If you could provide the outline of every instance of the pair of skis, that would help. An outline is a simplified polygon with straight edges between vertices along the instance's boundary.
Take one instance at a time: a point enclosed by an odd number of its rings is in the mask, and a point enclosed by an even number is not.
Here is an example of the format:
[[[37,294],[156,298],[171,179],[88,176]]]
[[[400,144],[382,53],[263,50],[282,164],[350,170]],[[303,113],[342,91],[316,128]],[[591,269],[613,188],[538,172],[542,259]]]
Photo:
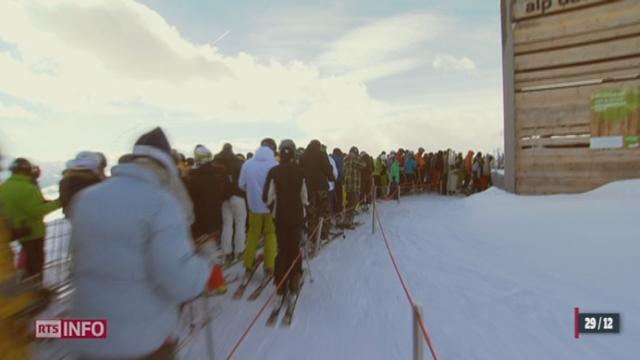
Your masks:
[[[260,264],[263,260],[259,258],[254,265],[250,273],[244,278],[242,282],[233,295],[233,299],[238,300],[243,297],[245,292],[256,272]],[[270,284],[273,278],[273,274],[269,274],[261,281],[259,285],[250,295],[248,299],[249,301],[253,301],[257,299],[261,294],[264,289]]]
[[[287,304],[284,316],[280,325],[284,326],[289,327],[293,320],[294,313],[296,306],[298,300],[304,283],[304,271],[297,292],[294,296],[293,300],[291,301],[284,300],[279,306],[273,309],[271,313],[266,322],[266,326],[270,327],[274,327],[278,319],[282,309],[285,307],[285,303]]]

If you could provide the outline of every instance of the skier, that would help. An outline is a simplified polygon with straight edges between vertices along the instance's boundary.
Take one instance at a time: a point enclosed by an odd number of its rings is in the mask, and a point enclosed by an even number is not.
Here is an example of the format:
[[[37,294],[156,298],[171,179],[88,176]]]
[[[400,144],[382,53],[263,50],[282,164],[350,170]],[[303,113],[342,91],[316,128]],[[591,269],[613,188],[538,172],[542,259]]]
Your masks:
[[[340,148],[334,148],[331,156],[335,163],[338,173],[338,175],[335,182],[336,186],[335,190],[336,196],[336,202],[333,214],[336,215],[340,214],[343,210],[344,206],[344,196],[343,192],[344,176],[344,155]],[[340,219],[336,219],[336,221],[340,222]]]
[[[14,265],[14,255],[10,245],[12,238],[12,224],[7,213],[4,212],[4,203],[0,200],[0,359],[30,359],[29,347],[33,321],[33,315],[37,313],[47,305],[47,300],[44,292],[38,291],[38,287],[20,283]]]
[[[4,213],[8,220],[12,229],[12,240],[18,240],[27,256],[25,273],[26,277],[35,277],[37,282],[41,281],[44,264],[44,243],[46,228],[43,220],[45,215],[61,207],[61,200],[49,201],[45,200],[39,188],[33,183],[31,162],[24,158],[16,158],[10,166],[11,176],[0,187],[0,202],[3,206]]]
[[[328,199],[329,181],[334,180],[332,169],[326,154],[322,150],[321,143],[317,140],[312,140],[308,145],[300,160],[300,164],[304,172],[309,192],[310,205],[309,212],[309,224],[308,231],[311,232],[318,227],[321,219],[325,219],[329,217],[329,208]],[[329,231],[328,223],[324,223],[320,235],[322,239],[327,239]]]
[[[432,176],[432,190],[441,193],[441,182],[443,167],[443,155],[442,151],[438,151],[434,159],[433,164],[434,168]]]
[[[365,169],[366,165],[359,155],[359,151],[357,147],[353,146],[350,150],[348,155],[344,161],[345,183],[345,190],[347,194],[347,210],[345,218],[341,226],[343,228],[353,229],[354,227],[353,220],[355,215],[356,207],[358,204],[360,198],[362,169]]]
[[[448,169],[449,167],[447,182],[447,195],[453,195],[456,193],[457,189],[458,175],[456,165],[456,153],[450,149],[448,151]]]
[[[491,174],[492,168],[494,164],[493,156],[489,154],[486,154],[483,163],[482,176],[480,181],[481,185],[481,188],[483,191],[488,189],[491,184]]]
[[[224,174],[224,168],[220,165],[212,161],[212,154],[209,149],[202,145],[197,145],[194,150],[194,155],[196,166],[190,173],[188,184],[189,193],[193,206],[195,220],[192,226],[192,234],[195,241],[206,241],[218,235],[222,228],[222,214],[221,210],[226,191],[230,186]]]
[[[256,258],[257,243],[261,236],[264,236],[264,270],[267,277],[273,274],[277,249],[277,243],[275,227],[269,210],[262,197],[268,172],[279,163],[275,160],[276,142],[270,138],[266,138],[261,141],[260,147],[252,158],[246,161],[242,166],[239,177],[238,185],[241,190],[246,192],[249,212],[249,226],[244,255],[245,279],[250,278],[255,270],[254,266]]]
[[[241,258],[244,251],[246,236],[246,229],[245,227],[247,214],[245,198],[247,194],[238,187],[238,180],[243,163],[242,159],[235,155],[231,144],[224,144],[222,151],[215,156],[214,160],[220,163],[225,167],[226,175],[230,184],[230,190],[229,197],[223,202],[222,207],[223,226],[222,235],[222,246],[225,257],[225,264],[229,264],[237,258]]]
[[[69,206],[75,194],[86,188],[101,182],[103,178],[100,170],[101,160],[97,153],[86,151],[82,151],[76,155],[75,159],[69,160],[66,164],[66,168],[63,172],[63,178],[59,184],[59,192],[64,214],[68,217]]]
[[[376,188],[376,198],[380,198],[384,192],[383,193],[384,186],[382,180],[386,175],[386,153],[387,152],[383,151],[376,159],[374,166],[374,185]]]
[[[270,170],[268,177],[269,181],[263,194],[263,198],[272,211],[275,220],[276,232],[278,240],[278,254],[276,260],[275,275],[274,282],[276,286],[281,283],[289,268],[293,267],[282,287],[277,289],[277,298],[274,304],[274,310],[278,310],[286,303],[291,304],[298,293],[302,274],[302,260],[300,252],[300,246],[305,218],[305,208],[308,204],[307,189],[304,173],[300,166],[296,164],[295,159],[296,146],[292,140],[283,140],[280,145],[280,164]]]
[[[400,176],[401,170],[400,163],[397,156],[394,152],[391,152],[390,155],[391,160],[391,164],[389,168],[389,184],[390,182],[389,191],[389,196],[395,199],[399,199],[400,183]]]
[[[327,154],[328,159],[332,169],[333,180],[329,181],[329,214],[335,214],[336,206],[337,208],[338,196],[336,190],[336,185],[337,179],[339,175],[337,165],[335,161],[331,155]],[[324,144],[322,148],[326,154],[326,147]]]
[[[473,162],[472,168],[473,178],[473,192],[478,192],[482,191],[481,181],[480,180],[482,177],[482,172],[484,163],[483,160],[483,156],[481,152],[477,152]]]
[[[179,176],[168,141],[159,127],[139,137],[129,161],[114,167],[111,178],[76,195],[71,216],[71,246],[74,260],[72,264],[74,294],[69,316],[73,318],[104,319],[108,321],[108,337],[104,339],[69,340],[68,344],[74,355],[80,358],[154,358],[173,359],[177,343],[172,338],[178,323],[179,305],[204,292],[211,268],[207,260],[197,255],[190,240],[189,227],[184,208],[173,193],[172,178]]]
[[[405,161],[404,170],[407,186],[413,189],[416,179],[416,175],[417,163],[414,155],[410,152],[407,153],[407,158]]]
[[[473,162],[474,152],[471,150],[469,150],[464,160],[464,181],[463,188],[465,189],[465,193],[470,193],[471,191],[470,187],[473,174],[472,168],[473,166]]]
[[[417,164],[417,174],[416,178],[419,185],[420,189],[422,189],[424,182],[426,174],[426,169],[425,152],[424,148],[420,147],[417,152],[415,156],[415,157]]]
[[[364,165],[364,167],[361,172],[361,193],[360,198],[366,210],[368,211],[368,207],[371,203],[371,187],[373,186],[373,182],[374,162],[372,157],[368,155],[365,151],[362,151],[360,158]]]

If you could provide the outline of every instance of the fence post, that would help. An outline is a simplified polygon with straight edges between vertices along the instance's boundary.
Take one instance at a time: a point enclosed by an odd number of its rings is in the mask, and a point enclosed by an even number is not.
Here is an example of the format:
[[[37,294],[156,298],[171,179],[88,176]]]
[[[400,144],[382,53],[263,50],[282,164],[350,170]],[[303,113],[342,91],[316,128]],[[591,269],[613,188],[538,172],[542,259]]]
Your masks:
[[[422,317],[423,312],[421,306],[416,304],[412,310],[413,312],[413,324],[414,360],[424,360],[424,355],[423,334],[422,334],[419,322]]]
[[[373,184],[371,193],[372,211],[372,234],[375,234],[375,220],[376,204],[377,188],[375,182],[375,176],[372,175],[372,184]]]
[[[323,217],[320,217],[319,221],[319,225],[317,227],[318,230],[317,235],[314,242],[314,257],[318,255],[317,254],[319,247],[323,227],[324,219]]]

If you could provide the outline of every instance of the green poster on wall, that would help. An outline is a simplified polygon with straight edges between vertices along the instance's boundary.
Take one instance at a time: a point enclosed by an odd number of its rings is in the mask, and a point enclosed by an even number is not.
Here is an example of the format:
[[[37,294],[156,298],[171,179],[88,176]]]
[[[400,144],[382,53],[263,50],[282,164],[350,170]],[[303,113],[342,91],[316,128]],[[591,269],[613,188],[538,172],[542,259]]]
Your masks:
[[[592,115],[591,128],[591,148],[595,149],[612,148],[637,148],[640,144],[639,140],[640,130],[640,87],[626,87],[628,88],[609,89],[598,91],[592,95],[591,104]]]

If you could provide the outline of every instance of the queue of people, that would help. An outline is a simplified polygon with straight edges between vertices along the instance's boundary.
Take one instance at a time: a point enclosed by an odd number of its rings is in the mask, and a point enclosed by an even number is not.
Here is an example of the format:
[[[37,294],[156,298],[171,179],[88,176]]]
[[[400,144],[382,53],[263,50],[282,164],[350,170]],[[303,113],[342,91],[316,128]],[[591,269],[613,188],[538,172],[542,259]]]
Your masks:
[[[317,235],[321,241],[328,241],[333,232],[354,228],[356,211],[368,208],[375,198],[395,198],[401,191],[421,189],[448,195],[481,191],[489,187],[493,157],[469,151],[466,156],[449,150],[427,153],[421,147],[417,152],[401,149],[373,157],[353,145],[346,154],[338,147],[329,154],[326,146],[317,140],[310,141],[306,148],[296,146],[293,140],[262,139],[255,153],[239,154],[227,143],[216,155],[204,145],[196,145],[190,158],[172,149],[163,130],[156,128],[140,136],[129,154],[122,155],[108,178],[105,172],[108,163],[103,153],[84,151],[68,161],[59,185],[59,200],[46,201],[38,188],[36,167],[21,157],[11,164],[11,177],[0,185],[0,232],[2,242],[0,253],[0,315],[19,320],[3,321],[0,327],[0,358],[26,349],[7,339],[27,338],[28,328],[16,314],[21,314],[41,297],[46,214],[61,208],[71,225],[72,279],[74,291],[70,316],[78,318],[105,318],[110,322],[108,339],[74,341],[69,343],[75,354],[82,359],[128,359],[171,358],[177,349],[173,332],[177,325],[180,305],[208,292],[207,284],[212,272],[212,262],[203,249],[215,242],[221,249],[225,266],[241,261],[248,279],[261,263],[265,277],[273,277],[275,285],[287,280],[279,291],[276,306],[292,299],[299,291],[302,270],[300,249],[306,239]],[[24,251],[24,279],[18,276],[8,244],[13,240],[19,241]],[[29,278],[34,286],[19,292],[15,287]],[[257,254],[260,240],[265,248],[259,261]]]

